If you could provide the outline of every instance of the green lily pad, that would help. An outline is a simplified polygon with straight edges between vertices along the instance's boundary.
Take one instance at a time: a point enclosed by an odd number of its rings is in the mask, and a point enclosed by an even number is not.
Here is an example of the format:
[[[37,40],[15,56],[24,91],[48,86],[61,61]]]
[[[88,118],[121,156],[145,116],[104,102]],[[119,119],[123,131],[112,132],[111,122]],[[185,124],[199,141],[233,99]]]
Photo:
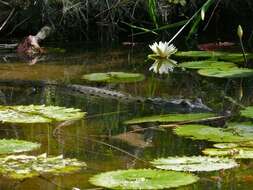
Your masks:
[[[205,154],[211,156],[226,156],[237,159],[253,159],[253,148],[247,148],[237,147],[235,148],[228,148],[220,149],[212,148],[208,148],[202,151]]]
[[[188,185],[196,182],[199,178],[191,174],[184,173],[180,172],[170,171],[155,170],[149,169],[131,169],[127,170],[121,170],[102,173],[94,176],[88,180],[94,185],[103,187],[111,189],[156,189],[175,188],[181,186]]]
[[[85,113],[78,109],[61,107],[55,106],[35,105],[21,106],[0,106],[0,120],[4,123],[46,123],[54,121],[58,121],[75,120],[80,119],[84,117]]]
[[[249,77],[253,76],[253,69],[241,68],[236,67],[233,67],[229,68],[222,68],[204,69],[200,69],[198,72],[200,75],[209,77],[222,78],[240,78]]]
[[[240,111],[241,115],[245,117],[252,118],[253,118],[253,106],[248,106],[250,107],[247,107],[244,109]]]
[[[235,142],[252,141],[253,139],[252,131],[248,130],[251,129],[244,124],[231,124],[228,128],[224,128],[212,127],[205,125],[183,125],[178,127],[173,130],[175,134],[195,140],[204,140],[216,142]]]
[[[23,179],[38,176],[42,174],[56,174],[54,175],[65,173],[70,173],[75,172],[86,166],[87,165],[83,162],[78,161],[75,159],[68,159],[70,158],[65,159],[61,156],[55,157],[47,157],[46,153],[38,156],[16,155],[11,155],[6,157],[0,158],[0,175],[4,176],[5,177],[16,179]]]
[[[184,62],[178,65],[178,67],[181,67],[191,69],[204,69],[221,68],[227,68],[236,67],[236,64],[235,64],[231,62],[214,61],[210,61],[209,60],[205,61],[198,61]]]
[[[9,139],[1,139],[0,142],[0,154],[4,154],[17,153],[29,151],[36,149],[40,147],[40,144],[26,141],[21,140]]]
[[[106,73],[93,73],[81,76],[83,77],[81,78],[92,82],[99,82],[116,83],[124,83],[137,82],[141,81],[145,79],[145,76],[142,74],[138,73],[134,73],[116,72],[110,72]]]
[[[179,51],[175,53],[175,56],[185,58],[183,57],[188,58],[206,58],[219,57],[225,54],[223,52],[211,51]]]
[[[228,127],[223,130],[225,131],[232,132],[234,134],[242,136],[245,138],[249,138],[249,139],[253,137],[253,124],[249,122],[244,122],[240,123],[228,123]],[[247,141],[251,141],[249,140],[244,140]]]
[[[132,119],[125,122],[123,123],[128,124],[135,124],[151,122],[177,122],[192,121],[196,121],[213,117],[217,116],[216,115],[212,113],[193,113],[191,114],[172,114],[158,115],[143,117]]]
[[[195,156],[191,157],[173,157],[163,158],[157,159],[151,162],[156,168],[168,170],[183,171],[189,171],[193,172],[200,171],[214,171],[226,169],[230,169],[238,166],[238,165],[234,160],[226,158],[214,158],[203,156]]]
[[[217,143],[213,145],[215,148],[221,149],[234,148],[239,146],[239,143]]]
[[[240,147],[238,148],[246,147],[253,148],[253,141],[243,141],[245,142],[230,143],[217,143],[213,145],[215,148],[224,149],[235,148]]]
[[[203,58],[207,59],[211,58],[215,58],[219,60],[229,61],[236,62],[242,62],[244,61],[244,57],[243,57],[242,53],[234,53],[228,52],[210,51],[180,51],[182,52],[178,52],[174,55],[177,57],[184,58]],[[252,58],[253,56],[253,54],[248,53],[245,55],[249,58]]]

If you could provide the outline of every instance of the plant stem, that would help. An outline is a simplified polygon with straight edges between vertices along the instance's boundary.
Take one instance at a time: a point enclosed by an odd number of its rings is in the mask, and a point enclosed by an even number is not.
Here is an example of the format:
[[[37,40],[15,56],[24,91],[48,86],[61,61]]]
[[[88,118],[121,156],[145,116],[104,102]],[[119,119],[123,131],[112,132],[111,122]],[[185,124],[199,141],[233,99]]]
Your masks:
[[[184,24],[176,34],[172,37],[168,43],[170,44],[184,29],[199,13],[202,9],[204,7],[210,2],[213,0],[209,0],[205,2],[198,11],[196,11],[194,15]]]
[[[241,36],[240,38],[239,36],[240,44],[242,51],[244,59],[245,64],[244,65],[246,68],[247,66],[247,59],[246,55],[245,50]]]

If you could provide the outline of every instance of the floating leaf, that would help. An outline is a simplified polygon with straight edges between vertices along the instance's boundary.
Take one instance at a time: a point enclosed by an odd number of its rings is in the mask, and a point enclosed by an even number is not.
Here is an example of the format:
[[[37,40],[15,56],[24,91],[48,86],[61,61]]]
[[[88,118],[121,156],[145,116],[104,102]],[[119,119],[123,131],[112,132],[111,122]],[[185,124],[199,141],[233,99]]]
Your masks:
[[[239,146],[239,143],[217,143],[213,145],[215,148],[223,149],[230,148],[234,148]]]
[[[183,57],[190,58],[204,58],[219,57],[225,54],[223,52],[213,51],[178,51],[175,55],[175,56],[185,58]],[[242,56],[241,53],[240,56]]]
[[[216,148],[223,149],[235,148],[240,147],[238,148],[247,147],[253,148],[253,141],[243,141],[245,142],[230,143],[219,143],[212,145]]]
[[[194,156],[192,157],[173,157],[163,158],[157,159],[151,162],[156,168],[164,169],[166,170],[185,171],[189,171],[193,172],[198,171],[215,171],[225,169],[230,169],[238,166],[238,165],[234,160],[225,158],[214,158],[203,156]]]
[[[103,187],[111,189],[154,189],[175,188],[181,186],[188,185],[196,182],[199,178],[193,175],[180,172],[170,171],[155,170],[147,169],[130,169],[128,170],[121,170],[102,173],[94,176],[89,180],[92,184]]]
[[[174,133],[180,136],[182,136],[193,139],[194,140],[204,140],[216,142],[235,142],[252,141],[253,139],[253,135],[251,131],[247,131],[247,126],[245,129],[245,125],[241,124],[234,124],[227,128],[224,128],[212,127],[205,125],[183,125],[178,127],[174,129]]]
[[[174,55],[181,58],[207,58],[205,59],[211,58],[215,58],[219,60],[229,61],[236,62],[242,62],[244,61],[244,57],[243,57],[242,53],[233,53],[229,52],[213,51],[187,51],[183,52],[178,52]],[[252,58],[253,56],[253,54],[248,53],[245,55],[249,58]]]
[[[253,69],[241,68],[236,67],[233,67],[229,68],[222,68],[204,69],[200,69],[198,72],[200,75],[209,77],[224,78],[238,78],[249,77],[253,76]]]
[[[151,122],[179,122],[192,121],[196,121],[204,119],[209,119],[207,118],[215,117],[216,115],[212,113],[193,113],[191,114],[172,114],[158,115],[143,117],[132,119],[125,122],[123,123],[128,124],[135,124]]]
[[[227,68],[236,67],[236,64],[235,64],[231,62],[214,61],[210,61],[209,60],[205,61],[198,61],[184,62],[178,65],[178,67],[181,67],[191,69],[204,69],[221,68]]]
[[[228,148],[220,149],[212,148],[208,148],[202,151],[203,153],[208,155],[211,156],[228,156],[237,159],[253,159],[253,148],[247,148],[238,147],[234,148]]]
[[[70,158],[65,159],[64,160],[62,156],[52,157],[47,157],[46,153],[38,156],[16,155],[11,155],[6,157],[0,158],[0,174],[3,176],[16,179],[23,179],[38,176],[42,174],[48,174],[46,173],[55,174],[69,173],[77,171],[86,166],[87,165],[83,162],[78,161],[75,159],[68,159]]]
[[[240,111],[241,115],[245,117],[252,118],[253,118],[253,106],[248,106],[250,107],[247,107],[243,110]]]
[[[117,83],[123,83],[136,82],[144,80],[145,78],[143,74],[136,73],[132,73],[116,72],[109,72],[107,73],[95,73],[84,75],[82,76],[82,80],[83,79],[94,82],[100,82]]]
[[[34,105],[29,105],[27,106],[0,106],[0,121],[8,123],[46,123],[54,121],[58,121],[75,120],[80,119],[84,117],[85,113],[78,109],[61,107],[56,106]]]
[[[1,139],[0,142],[0,154],[4,154],[17,153],[29,151],[33,150],[40,147],[40,144],[26,141],[21,140],[9,139]]]

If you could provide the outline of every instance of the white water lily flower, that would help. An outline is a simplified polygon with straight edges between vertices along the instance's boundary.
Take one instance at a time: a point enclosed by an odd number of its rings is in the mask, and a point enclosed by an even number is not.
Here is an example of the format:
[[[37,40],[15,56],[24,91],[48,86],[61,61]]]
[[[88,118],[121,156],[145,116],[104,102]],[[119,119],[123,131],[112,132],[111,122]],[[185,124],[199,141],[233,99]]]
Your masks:
[[[172,44],[168,45],[170,44],[168,42],[164,42],[160,41],[159,44],[156,42],[151,45],[149,45],[149,46],[153,52],[153,53],[162,58],[168,58],[173,54],[177,52],[177,48]]]
[[[150,71],[153,70],[153,72],[161,74],[166,74],[173,71],[175,66],[177,62],[171,59],[167,59],[169,60],[156,60],[149,69]]]

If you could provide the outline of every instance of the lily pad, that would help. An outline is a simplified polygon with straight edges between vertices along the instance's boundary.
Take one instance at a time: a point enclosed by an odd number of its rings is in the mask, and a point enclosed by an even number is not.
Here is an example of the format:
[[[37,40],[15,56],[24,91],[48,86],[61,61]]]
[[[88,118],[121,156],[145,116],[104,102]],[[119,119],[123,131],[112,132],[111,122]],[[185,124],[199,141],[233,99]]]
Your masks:
[[[204,58],[219,57],[225,54],[223,52],[213,51],[178,51],[175,55],[175,56],[185,58],[183,57],[188,58]],[[240,55],[241,57],[241,54]]]
[[[230,148],[234,148],[239,146],[239,143],[217,143],[213,145],[215,148],[222,149]]]
[[[226,156],[237,159],[253,159],[253,148],[247,148],[237,147],[235,148],[228,148],[220,149],[212,148],[208,148],[202,151],[205,154],[211,156]]]
[[[94,185],[103,187],[111,189],[154,189],[175,188],[181,186],[188,185],[196,182],[199,178],[193,175],[180,172],[170,171],[155,170],[149,169],[130,169],[128,170],[121,170],[102,173],[94,176],[89,180]]]
[[[84,117],[85,113],[78,109],[61,107],[55,106],[35,105],[21,106],[0,106],[0,120],[4,123],[46,123],[56,121],[76,120]]]
[[[251,141],[253,140],[253,136],[251,131],[246,130],[247,128],[245,125],[241,124],[234,124],[227,128],[224,128],[212,127],[205,125],[183,125],[178,127],[173,130],[175,134],[195,140],[204,140],[216,142],[236,142]]]
[[[191,157],[173,157],[163,158],[157,159],[151,162],[156,168],[168,170],[183,171],[189,171],[193,172],[202,171],[214,171],[226,169],[230,169],[238,166],[238,165],[234,160],[226,158],[214,158],[203,156],[195,156]]]
[[[78,161],[75,159],[68,159],[70,158],[65,159],[61,156],[53,157],[47,157],[46,153],[38,156],[16,155],[11,155],[6,157],[0,158],[0,173],[1,175],[9,178],[18,179],[23,179],[38,176],[42,174],[48,174],[48,173],[57,175],[58,174],[75,172],[86,166],[87,165],[83,162]]]
[[[17,153],[29,151],[36,149],[40,147],[40,144],[26,141],[21,140],[9,139],[1,139],[0,142],[0,154],[4,154]]]
[[[236,64],[235,64],[231,62],[214,61],[210,61],[209,60],[205,61],[198,61],[184,62],[178,65],[178,67],[181,67],[191,69],[204,69],[221,68],[227,68],[236,67]]]
[[[233,67],[229,68],[222,68],[204,69],[200,69],[198,72],[200,75],[209,77],[222,78],[240,78],[249,77],[253,76],[253,69],[241,68],[236,67]]]
[[[253,106],[248,106],[250,107],[247,107],[243,110],[240,111],[241,115],[248,118],[253,118]]]
[[[207,118],[215,117],[216,115],[212,113],[193,113],[191,114],[172,114],[158,115],[143,117],[132,119],[125,122],[123,123],[128,124],[135,124],[151,122],[177,122],[192,121],[196,121],[204,119],[209,119]]]
[[[205,59],[211,58],[215,58],[219,60],[229,61],[236,62],[242,62],[244,61],[244,57],[243,57],[242,53],[233,53],[229,52],[213,51],[180,51],[182,52],[178,52],[174,55],[177,57],[184,58],[207,58]],[[249,58],[252,58],[253,56],[253,54],[248,53],[245,55]]]
[[[141,81],[145,79],[145,76],[142,74],[138,73],[134,73],[116,72],[110,72],[106,73],[93,73],[81,76],[83,77],[81,78],[92,82],[99,82],[116,83],[124,83],[137,82]]]

